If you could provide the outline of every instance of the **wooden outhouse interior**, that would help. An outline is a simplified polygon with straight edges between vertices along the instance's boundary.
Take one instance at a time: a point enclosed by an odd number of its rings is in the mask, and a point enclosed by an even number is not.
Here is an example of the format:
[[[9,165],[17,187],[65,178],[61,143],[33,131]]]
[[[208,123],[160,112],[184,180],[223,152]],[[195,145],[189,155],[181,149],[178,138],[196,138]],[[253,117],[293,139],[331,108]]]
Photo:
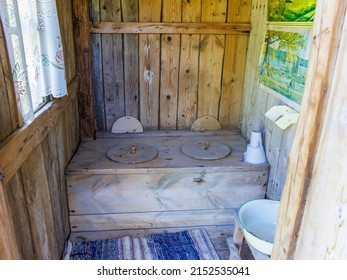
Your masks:
[[[172,184],[175,188],[174,196],[186,201],[183,211],[163,211],[160,221],[149,215],[155,211],[142,199],[146,211],[139,213],[136,207],[129,215],[117,216],[120,220],[112,223],[127,225],[141,216],[154,221],[134,227],[136,234],[201,226],[209,228],[222,257],[228,255],[225,238],[233,234],[233,212],[244,200],[261,197],[281,201],[272,259],[347,259],[347,253],[347,169],[347,154],[344,140],[347,136],[346,66],[347,62],[346,1],[317,0],[310,55],[304,94],[297,123],[283,130],[264,116],[274,106],[285,104],[279,98],[264,91],[258,86],[259,60],[266,28],[268,0],[56,0],[62,37],[68,93],[66,97],[52,100],[36,114],[33,122],[21,124],[14,96],[5,36],[1,27],[0,43],[0,259],[61,259],[66,239],[85,240],[89,238],[119,236],[130,229],[108,227],[108,219],[99,213],[89,213],[79,218],[67,197],[84,184],[91,184],[96,192],[108,185],[108,178],[126,189],[126,184],[135,184],[147,178],[133,171],[110,173],[103,160],[96,158],[101,167],[89,168],[84,166],[82,161],[88,162],[94,154],[75,153],[79,147],[96,151],[105,144],[97,140],[122,141],[109,135],[115,121],[128,115],[139,120],[148,136],[141,138],[140,142],[158,145],[163,134],[185,140],[192,136],[191,127],[199,117],[209,116],[218,121],[221,127],[218,137],[224,134],[240,143],[231,149],[239,163],[253,130],[262,132],[267,164],[245,167],[237,162],[234,169],[229,166],[183,166],[178,172],[165,166],[167,173],[156,174],[159,169],[155,167],[150,182],[159,187]],[[193,211],[188,206],[197,196],[177,184],[190,181],[197,185],[214,184],[234,188],[234,184],[242,186],[241,194],[236,189],[234,201],[212,195],[216,209],[205,209],[203,203]],[[84,204],[85,209],[99,208],[82,196],[73,202]],[[199,219],[207,221],[210,213],[217,223],[198,223]],[[92,223],[95,228],[83,227]],[[126,201],[122,196],[116,202]],[[127,133],[127,138],[137,137]],[[95,214],[95,220],[87,220]]]

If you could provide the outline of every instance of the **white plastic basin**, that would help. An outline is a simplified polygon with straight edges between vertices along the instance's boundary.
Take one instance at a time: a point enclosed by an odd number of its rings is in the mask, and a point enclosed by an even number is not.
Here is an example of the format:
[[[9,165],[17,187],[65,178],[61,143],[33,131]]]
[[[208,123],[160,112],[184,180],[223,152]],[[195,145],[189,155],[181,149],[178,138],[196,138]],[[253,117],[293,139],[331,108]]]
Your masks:
[[[271,255],[273,245],[279,207],[279,203],[280,202],[266,199],[258,199],[249,201],[240,206],[240,207],[237,211],[237,218],[240,225],[242,231],[247,242],[256,249],[264,254]]]

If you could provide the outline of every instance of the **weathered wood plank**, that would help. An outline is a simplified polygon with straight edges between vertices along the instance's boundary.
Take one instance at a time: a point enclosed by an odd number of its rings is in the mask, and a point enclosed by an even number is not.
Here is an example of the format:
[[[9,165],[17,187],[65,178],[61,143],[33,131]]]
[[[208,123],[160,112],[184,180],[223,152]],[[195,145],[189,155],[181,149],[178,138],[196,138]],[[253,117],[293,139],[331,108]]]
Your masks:
[[[91,82],[92,81],[90,40],[89,23],[89,9],[88,0],[83,0],[79,1],[73,1],[73,18],[75,34],[74,38],[75,42],[77,71],[81,79],[80,89],[78,95],[80,115],[80,126],[82,138],[89,139],[93,139],[95,135],[94,110],[94,106]],[[68,63],[74,63],[72,61]]]
[[[219,121],[222,125],[222,129],[238,129],[240,126],[240,119],[243,88],[245,67],[248,39],[246,36],[234,36],[228,35],[226,37],[223,69],[222,90],[219,115]]]
[[[45,106],[41,114],[34,119],[31,123],[17,130],[0,145],[0,154],[5,156],[0,158],[0,174],[4,175],[3,184],[7,185],[7,183],[17,171],[21,165],[31,153],[35,147],[41,143],[47,135],[51,128],[54,127],[60,116],[64,111],[64,110],[76,97],[79,85],[79,79],[77,78],[68,85],[68,91],[69,95],[63,98],[57,99]]]
[[[249,23],[232,23],[204,22],[198,23],[194,22],[190,23],[163,23],[158,20],[151,22],[138,22],[140,23],[128,22],[117,23],[111,22],[97,22],[91,23],[90,30],[91,33],[121,33],[151,34],[188,34],[221,35],[248,35],[251,27]]]
[[[141,237],[146,235],[159,233],[164,232],[176,232],[184,230],[198,228],[195,226],[189,226],[185,227],[179,227],[157,228],[152,228],[133,230],[125,230],[107,231],[89,232],[91,231],[79,232],[72,232],[69,239],[70,241],[75,242],[90,240],[106,239],[115,238],[120,238],[126,236],[137,237]],[[225,238],[225,236],[231,236],[234,228],[233,224],[228,225],[215,225],[209,226],[205,225],[203,226],[207,231],[210,237],[212,242],[216,239]],[[222,249],[222,246],[214,246],[216,250]]]
[[[243,203],[249,200],[264,197],[264,189],[258,177],[262,177],[263,171],[258,172],[254,171],[245,178],[245,172],[219,172],[202,174],[198,172],[189,173],[143,174],[95,175],[83,176],[79,175],[67,177],[68,185],[69,207],[72,215],[136,212],[165,211],[211,209],[216,209],[237,208]]]
[[[333,71],[333,78],[326,109],[326,113],[322,122],[322,132],[319,141],[314,165],[304,213],[301,224],[294,259],[316,259],[347,260],[346,241],[347,224],[345,215],[347,200],[347,193],[346,189],[347,175],[346,171],[347,159],[345,140],[347,136],[347,100],[345,92],[347,86],[347,82],[344,76],[347,70],[347,18],[344,12],[343,26],[341,32],[341,37],[336,60],[336,64]],[[346,8],[346,4],[345,7],[337,7],[341,9]]]
[[[225,35],[203,35],[200,39],[200,58],[199,81],[198,104],[198,117],[205,116],[211,116],[219,120],[219,110],[221,94],[221,84],[223,60],[225,41]],[[202,2],[202,9],[201,20],[204,22],[226,22],[226,2],[216,2],[211,0]]]
[[[104,94],[103,75],[103,67],[101,34],[90,34],[91,46],[92,72],[92,85],[93,95],[95,102],[95,118],[96,126],[97,130],[106,131],[106,123],[105,102],[106,102]],[[90,17],[92,21],[100,21],[100,6],[99,4],[100,0],[90,0]]]
[[[243,87],[247,52],[248,46],[248,37],[242,36],[232,36],[226,35],[226,42],[224,59],[222,87],[222,91],[219,120],[223,129],[230,128],[240,128],[241,124],[241,113],[243,93]],[[228,4],[227,22],[250,23],[251,10],[253,1],[251,0],[230,0]]]
[[[139,57],[140,97],[140,120],[144,128],[148,130],[158,130],[159,124],[159,93],[160,71],[160,34],[141,34],[139,37]],[[139,22],[157,22],[161,20],[161,8],[162,0],[149,0],[151,1],[139,0]]]
[[[199,67],[199,43],[200,35],[182,34],[181,39],[179,85],[178,102],[177,125],[178,129],[190,129],[197,117],[197,106]],[[185,0],[183,1],[182,16],[182,22],[190,22],[188,23],[200,22],[201,8],[201,1],[197,0],[189,1]]]
[[[70,216],[72,232],[83,231],[121,230],[130,229],[138,229],[172,227],[196,226],[205,225],[229,225],[233,223],[233,213],[234,209],[221,209],[217,210],[209,210],[187,211],[154,212],[134,213],[95,215],[90,215]]]
[[[11,212],[10,218],[12,218],[15,230],[15,236],[18,241],[18,245],[22,258],[26,260],[34,260],[34,246],[32,242],[32,236],[31,232],[29,219],[24,193],[20,172],[17,172],[9,182],[6,186],[7,198],[10,208]],[[25,242],[21,241],[25,240]]]
[[[277,171],[284,166],[280,166],[279,161],[281,151],[284,146],[282,146],[282,140],[284,136],[285,132],[276,125],[271,119],[265,118],[264,121],[264,146],[267,160],[271,167],[270,169],[268,182],[267,187],[267,198],[271,199],[275,199],[276,193],[277,188],[278,190]],[[274,106],[279,105],[280,101],[275,96],[269,95],[267,99],[267,107],[266,111],[270,110]]]
[[[197,118],[197,98],[198,94],[199,60],[199,35],[182,35],[181,42],[181,52],[179,82],[178,115],[177,117],[178,121],[178,129],[190,129],[192,125]]]
[[[66,138],[66,132],[63,117],[61,116],[54,129],[53,133],[52,138],[55,138],[56,144],[57,144],[55,152],[56,156],[56,160],[59,166],[59,171],[57,179],[59,182],[58,186],[61,202],[61,211],[62,215],[64,236],[67,236],[70,232],[70,227],[68,215],[69,215],[67,195],[66,188],[66,179],[64,171],[67,165],[71,158],[66,158],[65,148]],[[61,148],[61,143],[64,143],[64,148]],[[79,140],[75,143],[76,147],[79,143]],[[75,114],[78,113],[78,111],[75,111]],[[75,101],[76,105],[77,105],[76,99]]]
[[[279,201],[281,197],[286,178],[287,166],[290,151],[296,129],[296,125],[292,125],[284,131],[281,143],[281,147],[277,164],[278,164],[276,174],[274,178],[273,179],[275,183],[274,189],[272,191],[272,199],[277,200]]]
[[[58,259],[60,258],[57,241],[55,237],[56,230],[55,227],[51,201],[45,166],[42,148],[39,144],[33,151],[28,158],[22,165],[20,170],[23,186],[26,204],[28,211],[28,215],[32,236],[34,251],[34,259]]]
[[[19,244],[16,238],[16,233],[14,225],[12,219],[10,207],[8,199],[5,188],[1,180],[0,181],[0,259],[5,260],[18,260],[22,258],[19,248]]]
[[[69,104],[69,105],[54,128],[50,132],[42,143],[43,159],[45,163],[46,173],[51,175],[47,177],[50,194],[50,199],[52,206],[55,224],[57,233],[56,236],[60,252],[64,249],[64,241],[67,237],[69,232],[68,205],[66,191],[66,186],[64,172],[66,166],[73,155],[79,142],[78,131],[77,107],[76,109],[77,102],[75,100]]]
[[[137,119],[139,118],[139,36],[136,34],[123,34],[124,54],[124,80],[125,102],[125,115],[133,117]],[[126,22],[138,22],[139,7],[138,0],[122,0],[122,20]]]
[[[59,145],[57,141],[55,133],[52,130],[41,144],[43,155],[43,163],[45,170],[46,174],[50,174],[47,177],[47,185],[49,193],[47,198],[49,202],[52,209],[52,221],[50,221],[54,226],[54,236],[56,243],[56,248],[53,248],[58,252],[63,252],[66,238],[67,238],[64,231],[64,224],[69,220],[64,220],[64,216],[66,219],[66,212],[67,208],[66,205],[67,201],[62,199],[60,191],[61,185],[65,185],[65,181],[60,181],[60,173],[64,170],[60,170],[59,159],[57,155],[57,150],[59,149]],[[59,254],[54,257],[59,258]]]
[[[71,133],[71,127],[73,124],[71,118],[72,120],[72,116],[69,112],[70,103],[65,109],[61,116],[62,118],[63,128],[62,126],[63,134],[64,136],[62,140],[62,144],[64,148],[63,150],[64,156],[64,164],[67,165],[69,161],[73,144],[72,139],[73,135]]]
[[[105,105],[106,127],[107,131],[111,131],[112,125],[118,118],[123,117],[125,113],[124,103],[124,88],[123,65],[123,42],[121,34],[103,34],[101,39],[102,43],[103,71],[103,77],[105,101]],[[102,21],[107,21],[111,20],[115,22],[121,22],[121,11],[120,0],[115,1],[111,0],[101,0],[100,5],[102,8],[100,12],[100,17]]]
[[[219,255],[226,256],[222,259],[228,259],[229,255],[229,251],[226,242],[226,238],[232,236],[233,228],[233,223],[228,225],[214,225],[210,226],[208,225],[198,226],[176,227],[156,228],[152,228],[133,230],[102,231],[98,231],[90,232],[92,231],[80,232],[72,232],[69,239],[71,242],[75,242],[104,239],[119,238],[126,236],[137,237],[144,237],[142,236],[153,234],[165,232],[176,232],[198,228],[203,228],[206,230],[209,237],[214,247]]]
[[[157,130],[159,123],[159,92],[160,70],[160,35],[140,35],[139,40],[139,66],[140,88],[140,120],[145,130]]]
[[[161,36],[161,56],[160,91],[160,115],[159,128],[165,130],[175,130],[177,123],[177,114],[178,92],[179,65],[180,51],[180,35],[166,34]],[[181,0],[163,1],[163,13],[162,11],[163,22],[181,22]]]

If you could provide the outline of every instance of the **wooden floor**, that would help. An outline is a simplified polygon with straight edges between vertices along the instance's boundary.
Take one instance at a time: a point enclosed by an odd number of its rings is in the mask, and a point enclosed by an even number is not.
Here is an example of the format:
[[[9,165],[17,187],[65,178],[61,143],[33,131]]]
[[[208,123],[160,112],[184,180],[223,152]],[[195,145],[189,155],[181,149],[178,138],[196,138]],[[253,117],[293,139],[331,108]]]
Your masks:
[[[85,232],[75,232],[71,233],[69,240],[73,242],[100,239],[114,238],[118,238],[129,235],[130,236],[137,237],[144,236],[144,235],[157,233],[165,231],[166,232],[171,232],[180,231],[188,229],[197,228],[195,227],[187,227],[183,228],[176,228],[156,229],[141,230],[123,231],[103,231],[96,235],[95,232],[91,233]],[[204,226],[216,251],[218,255],[221,260],[229,260],[230,252],[226,242],[227,237],[232,237],[234,229],[233,225],[228,226]],[[248,247],[244,241],[241,251],[241,260],[250,260],[254,259],[251,252]]]

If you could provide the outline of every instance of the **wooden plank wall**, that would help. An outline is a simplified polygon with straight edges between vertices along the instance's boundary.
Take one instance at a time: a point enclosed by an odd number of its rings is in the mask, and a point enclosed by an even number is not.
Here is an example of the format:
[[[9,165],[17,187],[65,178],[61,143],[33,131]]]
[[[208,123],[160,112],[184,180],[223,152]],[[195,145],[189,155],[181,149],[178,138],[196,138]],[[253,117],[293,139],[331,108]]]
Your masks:
[[[0,143],[0,171],[4,176],[0,185],[1,189],[1,201],[7,202],[7,213],[6,217],[2,208],[0,212],[1,220],[5,217],[6,225],[12,225],[15,233],[13,237],[19,248],[19,253],[15,255],[7,254],[5,250],[0,250],[0,259],[14,258],[33,259],[59,259],[62,255],[65,241],[69,234],[69,223],[64,170],[75,151],[80,140],[77,95],[80,81],[76,78],[76,74],[73,34],[72,21],[72,1],[57,1],[57,5],[61,29],[68,86],[68,97],[55,100],[49,108],[38,116],[30,125],[25,125],[20,129],[14,130],[9,119],[0,117],[0,127],[10,128],[8,132],[1,134]],[[0,73],[0,105],[9,100],[3,90],[6,85]],[[3,55],[3,50],[0,46],[1,66],[9,62]],[[4,73],[4,67],[0,71]],[[2,203],[2,207],[6,206]]]
[[[246,56],[249,30],[237,32],[237,28],[231,28],[225,33],[216,23],[250,23],[251,0],[231,0],[227,1],[197,0],[90,0],[90,18],[93,23],[91,32],[93,91],[95,103],[95,118],[98,131],[110,131],[115,120],[126,115],[132,116],[140,120],[146,130],[182,130],[189,129],[194,121],[201,116],[209,115],[219,119],[223,129],[239,128],[241,107],[245,60]],[[211,28],[192,24],[210,23],[214,28],[216,34],[204,34]],[[126,22],[134,24],[114,26],[113,24]],[[168,24],[159,26],[151,23]],[[190,29],[188,35],[183,31]],[[184,25],[178,25],[183,23],[191,23]],[[234,34],[229,34],[234,30]]]
[[[76,123],[77,117],[77,101],[75,97],[74,102],[69,105],[57,122],[57,124],[48,134],[41,144],[36,147],[22,165],[18,171],[5,187],[13,219],[17,237],[23,259],[60,259],[64,247],[64,243],[69,234],[69,225],[64,170],[74,151],[77,143],[79,130]]]
[[[283,104],[279,99],[263,90],[258,87],[258,67],[260,55],[265,34],[265,27],[267,11],[267,0],[254,0],[252,3],[251,18],[252,30],[249,39],[249,48],[252,52],[248,52],[246,60],[245,78],[242,108],[241,115],[241,132],[246,138],[250,139],[251,131],[262,131],[263,135],[267,159],[271,167],[267,187],[267,197],[273,199],[279,200],[282,192],[286,176],[287,162],[289,153],[296,129],[296,125],[292,125],[283,131],[276,125],[265,117],[265,113],[274,106]]]

